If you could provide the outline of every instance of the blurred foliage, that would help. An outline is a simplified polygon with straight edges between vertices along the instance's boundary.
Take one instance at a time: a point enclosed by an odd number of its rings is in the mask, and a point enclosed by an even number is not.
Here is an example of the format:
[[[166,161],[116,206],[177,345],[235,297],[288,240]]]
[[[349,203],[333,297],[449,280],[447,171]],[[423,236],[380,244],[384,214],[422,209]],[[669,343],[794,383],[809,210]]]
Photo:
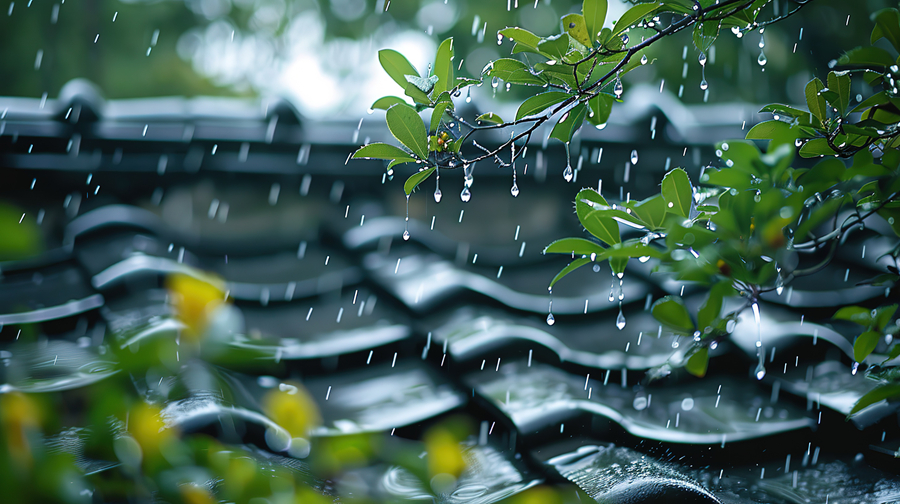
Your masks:
[[[36,255],[42,251],[44,246],[43,239],[38,227],[32,219],[24,220],[24,211],[8,203],[0,201],[0,236],[4,236],[0,243],[0,261],[8,261],[22,259]]]
[[[405,30],[418,31],[438,40],[454,37],[456,54],[462,62],[461,75],[478,78],[484,65],[508,52],[506,42],[498,46],[496,32],[508,26],[517,26],[543,37],[558,32],[560,16],[580,12],[581,3],[573,0],[504,1],[432,0],[390,2],[384,12],[384,0],[194,0],[161,2],[84,0],[80,2],[14,2],[0,18],[0,46],[7,48],[0,56],[0,69],[6,77],[0,81],[0,95],[40,97],[45,91],[52,98],[69,79],[84,77],[96,83],[108,98],[178,95],[255,94],[262,83],[229,67],[247,67],[247,73],[262,72],[263,64],[277,74],[289,63],[293,25],[299,22],[301,30],[322,31],[318,57],[334,72],[348,72],[360,61],[353,53],[373,51],[372,44]],[[710,52],[704,75],[709,83],[709,100],[802,102],[804,83],[845,47],[855,45],[854,37],[866,23],[868,13],[893,5],[887,0],[860,1],[820,0],[802,16],[770,27],[765,34],[766,65],[763,72],[757,64],[760,36],[720,36]],[[701,69],[689,34],[682,34],[664,51],[648,51],[648,57],[656,62],[627,78],[627,82],[665,82],[665,87],[674,93],[684,85],[683,100],[696,103],[706,100],[700,87]],[[611,0],[609,13],[619,15],[626,9],[628,2]],[[766,9],[787,9],[791,1],[770,2]],[[209,46],[206,55],[194,61],[198,46]],[[525,97],[521,89],[513,88],[510,99]]]

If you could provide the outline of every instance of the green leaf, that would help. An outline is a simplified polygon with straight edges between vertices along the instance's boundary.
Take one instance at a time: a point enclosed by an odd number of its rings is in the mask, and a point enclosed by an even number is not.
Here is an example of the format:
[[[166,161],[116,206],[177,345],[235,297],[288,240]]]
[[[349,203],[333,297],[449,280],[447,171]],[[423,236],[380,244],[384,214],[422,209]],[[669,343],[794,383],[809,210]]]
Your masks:
[[[612,273],[616,275],[620,275],[624,273],[629,259],[628,257],[617,257],[615,258],[610,258],[609,261]]]
[[[404,56],[398,52],[390,49],[384,49],[379,51],[379,60],[382,66],[388,74],[401,88],[406,89],[408,82],[405,76],[410,75],[419,77],[418,72]]]
[[[837,93],[838,99],[830,103],[839,111],[842,117],[844,116],[850,101],[850,97],[851,79],[848,71],[840,72],[833,71],[828,73],[827,82],[829,90]]]
[[[887,8],[872,14],[871,19],[875,21],[876,25],[871,34],[870,43],[874,45],[875,42],[881,38],[886,38],[898,52],[900,49],[900,14],[895,8]]]
[[[605,22],[608,6],[607,0],[583,0],[582,11],[586,26],[587,31],[591,41],[596,40],[599,36]],[[589,47],[592,47],[592,44],[585,44]]]
[[[695,327],[680,297],[669,295],[658,300],[651,306],[651,315],[658,321],[669,328],[679,333],[688,334],[692,334],[695,329]]]
[[[552,60],[554,60],[560,63],[568,52],[570,36],[566,33],[561,34],[543,39],[538,45],[538,50]]]
[[[693,32],[693,40],[694,44],[701,52],[706,53],[715,41],[718,36],[721,24],[721,20],[712,20],[696,23]]]
[[[801,124],[810,124],[809,116],[810,118],[809,112],[791,107],[786,105],[778,104],[769,104],[758,111],[761,113],[769,112],[781,116],[799,120]]]
[[[427,94],[416,86],[415,84],[408,82],[404,90],[404,94],[412,98],[414,102],[418,105],[427,105],[431,102]]]
[[[732,295],[736,293],[730,281],[723,281],[714,285],[710,290],[707,298],[698,310],[698,327],[702,332],[708,327],[713,327],[715,320],[719,317],[723,303],[723,298]]]
[[[889,97],[885,91],[881,91],[874,94],[866,99],[855,107],[851,112],[859,112],[877,105],[883,105],[889,103]]]
[[[615,24],[611,34],[611,36],[616,36],[622,33],[632,25],[639,22],[645,17],[659,8],[659,5],[655,3],[644,3],[636,5],[625,12]]]
[[[596,207],[602,208],[609,208],[608,202],[594,189],[587,188],[580,190],[576,197],[576,214],[583,227],[591,234],[608,245],[614,245],[621,242],[618,224],[615,220],[609,217],[605,217],[602,213],[597,211]]]
[[[818,94],[824,87],[824,85],[819,78],[813,78],[807,85],[805,89],[805,95],[808,107],[813,116],[817,118],[820,125],[827,117],[827,107],[825,99]]]
[[[437,76],[437,81],[434,86],[434,93],[439,94],[452,88],[454,84],[454,75],[453,58],[454,54],[453,47],[453,37],[444,40],[439,47],[436,54],[434,68],[434,75]]]
[[[875,331],[866,331],[858,336],[853,347],[854,360],[857,362],[863,362],[864,360],[876,347],[880,337],[879,333]]]
[[[460,89],[473,85],[478,85],[482,83],[481,79],[460,78],[455,78],[455,84],[453,90]]]
[[[388,164],[387,169],[390,169],[400,164],[404,164],[412,162],[417,162],[418,160],[411,157],[408,156],[404,157],[399,157],[393,160]]]
[[[588,105],[591,113],[588,115],[587,119],[592,125],[597,126],[602,125],[607,123],[611,113],[612,105],[615,100],[615,96],[604,93],[599,93],[598,95],[588,101]]]
[[[550,283],[549,287],[552,288],[554,284],[573,271],[586,264],[592,262],[591,259],[586,257],[587,258],[580,258],[573,261],[562,270],[554,277]]]
[[[360,148],[352,156],[355,160],[356,158],[379,159],[387,159],[404,158],[409,157],[409,153],[393,145],[382,143],[371,143]]]
[[[661,228],[665,219],[666,211],[666,203],[661,194],[657,195],[639,202],[635,202],[630,206],[634,214],[644,222],[652,230],[656,230]]]
[[[824,138],[815,138],[804,143],[801,147],[799,151],[800,156],[807,158],[826,155],[834,155],[835,151],[828,145],[828,141]]]
[[[894,64],[894,59],[887,50],[872,46],[867,47],[858,47],[850,50],[845,53],[839,58],[838,63],[842,65],[856,65],[883,70],[883,67],[888,67]]]
[[[452,108],[452,104],[447,102],[438,102],[435,106],[432,112],[430,123],[430,127],[429,131],[436,132],[438,129],[443,116],[447,108]]]
[[[574,134],[583,123],[587,107],[582,103],[580,103],[563,115],[551,131],[550,138],[555,138],[565,143],[570,142]]]
[[[507,58],[503,58],[495,61],[486,67],[484,73],[493,77],[496,77],[510,83],[530,85],[542,85],[546,83],[542,78],[532,73],[527,65],[517,60]]]
[[[844,198],[834,198],[826,201],[812,211],[807,219],[802,222],[795,233],[795,239],[805,240],[807,235],[824,222],[834,217],[835,213],[839,210],[844,201]]]
[[[602,254],[607,250],[604,247],[592,241],[581,238],[564,238],[553,242],[543,249],[543,254],[550,253],[557,253],[581,255]]]
[[[504,122],[499,115],[495,114],[492,112],[487,112],[477,117],[476,121],[484,123],[498,124],[502,124]]]
[[[888,383],[870,391],[862,396],[853,407],[848,415],[848,418],[867,407],[884,400],[896,397],[900,394],[900,384],[894,383]]]
[[[805,136],[799,127],[792,128],[790,124],[777,120],[770,120],[755,124],[746,135],[746,139],[765,140],[770,140],[769,149],[770,150],[779,145],[787,144],[793,146],[795,140]]]
[[[536,51],[541,38],[527,30],[517,27],[508,27],[498,32],[502,35],[505,36],[516,43],[535,50]]]
[[[552,105],[559,103],[570,97],[568,93],[556,91],[550,91],[535,95],[527,99],[520,105],[516,115],[516,121],[526,117],[540,113]]]
[[[571,38],[588,47],[592,47],[591,39],[587,30],[584,17],[580,14],[571,13],[564,16],[561,19],[563,29]]]
[[[884,306],[876,309],[876,314],[874,318],[874,327],[879,331],[883,331],[892,318],[898,307],[895,303],[894,305]]]
[[[431,174],[435,171],[437,167],[432,167],[418,172],[412,175],[408,178],[404,184],[404,189],[406,194],[410,195],[415,188],[422,182],[431,176]]]
[[[686,218],[690,217],[690,212],[693,194],[690,180],[684,169],[680,168],[675,168],[667,173],[662,182],[662,196],[666,203],[667,208],[672,212]]]
[[[402,144],[415,154],[421,159],[426,159],[428,155],[427,140],[428,133],[422,120],[416,112],[411,106],[404,104],[397,104],[386,111],[386,121],[389,129],[394,137]]]
[[[608,209],[599,209],[594,211],[601,212],[601,216],[611,218],[617,221],[638,229],[646,228],[648,226],[637,216],[617,208],[612,208]]]
[[[709,356],[707,347],[702,347],[689,358],[684,367],[686,371],[695,376],[700,378],[704,377],[707,371]]]
[[[374,110],[376,109],[387,110],[392,106],[399,103],[406,103],[404,99],[394,96],[387,96],[377,99],[370,108]]]

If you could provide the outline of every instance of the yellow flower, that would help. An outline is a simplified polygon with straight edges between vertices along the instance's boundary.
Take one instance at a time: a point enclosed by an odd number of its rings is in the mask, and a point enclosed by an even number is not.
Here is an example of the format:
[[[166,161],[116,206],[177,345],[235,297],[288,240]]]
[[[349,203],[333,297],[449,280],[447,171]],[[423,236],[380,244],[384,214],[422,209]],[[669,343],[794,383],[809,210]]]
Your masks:
[[[177,318],[186,325],[185,336],[196,341],[204,332],[209,322],[209,317],[213,310],[226,301],[224,290],[224,282],[215,277],[209,276],[202,279],[186,274],[176,273],[166,278],[166,285]]]
[[[307,437],[310,430],[322,421],[317,405],[308,392],[301,384],[294,382],[282,384],[266,393],[262,400],[262,407],[267,416],[290,433],[291,437]]]
[[[41,420],[40,408],[30,397],[18,392],[13,392],[0,395],[0,426],[6,437],[7,447],[12,460],[21,468],[30,469],[33,464],[33,458],[29,441],[29,433],[40,430]]]

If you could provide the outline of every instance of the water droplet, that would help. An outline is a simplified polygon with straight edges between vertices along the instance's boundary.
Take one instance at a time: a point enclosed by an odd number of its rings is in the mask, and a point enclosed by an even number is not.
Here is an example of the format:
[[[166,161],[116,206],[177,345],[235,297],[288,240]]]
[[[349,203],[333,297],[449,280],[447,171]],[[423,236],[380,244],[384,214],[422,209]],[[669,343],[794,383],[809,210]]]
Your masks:
[[[626,320],[622,311],[621,304],[620,307],[618,315],[616,321],[616,327],[620,330],[624,329],[624,328],[626,324]]]
[[[408,230],[404,230],[403,235],[402,234],[404,241],[408,241],[410,237],[410,234]]]
[[[765,377],[766,373],[766,369],[761,361],[756,368],[755,373],[757,380],[761,380]]]
[[[767,62],[767,59],[763,51],[761,51],[757,61],[760,66],[765,66]]]
[[[648,59],[646,55],[642,55],[640,62],[643,66],[644,65],[648,62]]]
[[[564,178],[566,182],[570,182],[573,180],[574,174],[571,165],[567,165],[563,173],[563,178]]]
[[[708,82],[705,78],[701,80],[700,87],[701,90],[707,90],[709,86],[708,83]]]
[[[646,408],[648,401],[646,397],[642,396],[637,396],[633,401],[633,406],[635,410],[640,411]]]
[[[547,324],[551,326],[554,325],[555,321],[555,319],[552,313],[549,313],[546,319]]]
[[[632,164],[632,165],[636,165],[638,162],[638,154],[636,150],[632,150],[630,159]]]
[[[434,199],[436,203],[439,203],[440,202],[442,197],[442,193],[440,189],[438,188],[437,187],[434,193]]]
[[[471,197],[471,193],[468,186],[465,186],[462,191],[461,190],[460,197],[461,201],[466,202],[470,201]]]
[[[621,97],[623,93],[623,86],[620,79],[617,78],[613,91],[617,98],[621,98]]]
[[[703,52],[702,51],[699,55],[698,59],[699,63],[701,66],[705,66],[705,65],[707,61],[707,57],[705,53]]]
[[[855,362],[852,364],[851,373],[852,375],[856,375],[859,367],[859,362]]]
[[[516,183],[514,181],[510,191],[510,192],[513,197],[517,197],[518,196],[520,191]]]
[[[682,400],[681,405],[682,410],[687,411],[689,411],[693,409],[694,405],[694,401],[692,397],[687,397]]]
[[[723,142],[721,145],[721,149],[724,151],[726,151],[729,149],[729,145],[727,142]]]
[[[777,295],[781,295],[784,289],[784,281],[781,272],[779,271],[776,279],[775,288]]]

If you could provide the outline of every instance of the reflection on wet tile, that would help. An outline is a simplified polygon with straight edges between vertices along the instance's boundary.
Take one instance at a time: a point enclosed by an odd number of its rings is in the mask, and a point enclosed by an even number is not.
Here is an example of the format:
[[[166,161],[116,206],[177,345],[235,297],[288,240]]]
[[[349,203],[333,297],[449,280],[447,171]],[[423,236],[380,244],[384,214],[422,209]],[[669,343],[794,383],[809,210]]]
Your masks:
[[[583,446],[574,452],[560,455],[549,460],[548,464],[566,478],[576,484],[599,503],[611,502],[622,503],[657,502],[682,502],[715,504],[720,502],[712,493],[687,475],[676,469],[630,449],[609,444],[604,446]]]
[[[412,361],[373,365],[367,369],[307,380],[304,384],[321,407],[325,425],[313,432],[317,435],[331,435],[366,432],[390,431],[395,428],[412,424],[454,409],[465,404],[467,398],[444,378],[436,373],[429,366]]]
[[[467,291],[481,294],[510,308],[537,313],[548,313],[550,299],[547,285],[564,265],[548,263],[521,269],[510,268],[485,270],[469,266],[461,267],[438,256],[415,254],[402,257],[394,255],[386,256],[372,253],[364,257],[364,264],[375,279],[412,310],[419,312],[431,310],[450,298],[465,295]],[[612,290],[606,290],[604,285],[588,275],[573,275],[571,280],[556,285],[552,298],[552,312],[558,314],[576,314],[617,308],[619,300],[614,298]],[[622,299],[625,303],[643,299],[650,289],[644,282],[634,279],[623,284]]]
[[[463,380],[489,399],[516,424],[520,432],[527,434],[565,420],[583,411],[604,417],[619,424],[633,435],[643,438],[676,443],[717,444],[756,438],[811,427],[815,422],[792,404],[770,405],[767,391],[746,379],[730,376],[709,380],[707,387],[699,388],[692,384],[683,385],[671,384],[634,390],[617,385],[618,371],[610,378],[608,373],[600,373],[596,376],[574,376],[549,365],[534,363],[529,367],[524,361],[501,364],[498,372],[493,369],[467,374]]]
[[[517,494],[542,483],[543,479],[530,476],[523,462],[510,458],[510,452],[501,452],[489,445],[478,444],[471,440],[462,444],[462,455],[467,467],[458,479],[453,489],[439,495],[436,501],[449,504],[490,504]],[[380,486],[385,498],[391,501],[399,499],[417,501],[421,500],[430,501],[435,499],[431,489],[425,488],[424,483],[401,467],[394,466],[389,468],[382,477]]]

